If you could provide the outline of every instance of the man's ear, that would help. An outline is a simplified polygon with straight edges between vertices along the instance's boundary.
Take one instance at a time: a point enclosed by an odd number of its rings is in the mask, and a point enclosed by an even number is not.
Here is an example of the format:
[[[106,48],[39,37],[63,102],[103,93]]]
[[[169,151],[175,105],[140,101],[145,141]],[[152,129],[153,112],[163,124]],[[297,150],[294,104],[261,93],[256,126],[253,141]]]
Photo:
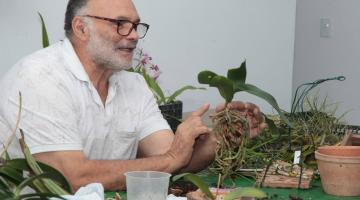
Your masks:
[[[86,40],[89,38],[89,29],[86,25],[84,21],[79,17],[77,16],[75,16],[72,21],[72,25],[73,35],[81,40],[85,41]]]

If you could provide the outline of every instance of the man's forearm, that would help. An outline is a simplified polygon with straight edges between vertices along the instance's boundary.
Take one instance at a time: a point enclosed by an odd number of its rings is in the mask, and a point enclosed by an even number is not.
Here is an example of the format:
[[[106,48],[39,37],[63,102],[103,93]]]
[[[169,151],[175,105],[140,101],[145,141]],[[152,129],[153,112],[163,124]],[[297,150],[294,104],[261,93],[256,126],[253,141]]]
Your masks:
[[[141,171],[145,170],[160,171],[172,173],[174,169],[172,169],[171,164],[166,156],[156,156],[152,157],[133,160],[88,160],[81,166],[79,170],[75,170],[81,174],[72,177],[79,179],[76,181],[78,186],[85,185],[89,183],[95,182],[99,182],[103,184],[104,188],[108,190],[116,190],[125,188],[125,177],[123,174],[128,171]]]
[[[84,157],[73,157],[69,158],[56,156],[50,154],[46,155],[37,155],[35,156],[37,160],[50,165],[61,171],[71,184],[73,191],[76,191],[79,187],[95,182],[103,184],[105,190],[114,190],[125,189],[125,177],[123,174],[128,171],[140,171],[147,170],[168,172],[171,173],[178,170],[178,169],[174,167],[171,157],[165,154],[151,157],[132,160],[88,160]],[[59,159],[49,159],[49,156],[57,157]]]

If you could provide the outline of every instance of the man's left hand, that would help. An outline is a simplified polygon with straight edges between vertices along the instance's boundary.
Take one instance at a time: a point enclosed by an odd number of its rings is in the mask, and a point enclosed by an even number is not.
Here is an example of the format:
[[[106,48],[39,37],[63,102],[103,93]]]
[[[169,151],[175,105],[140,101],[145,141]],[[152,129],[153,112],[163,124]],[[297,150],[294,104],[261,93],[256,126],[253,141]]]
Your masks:
[[[234,101],[232,102],[227,104],[228,109],[236,109],[238,110],[246,116],[247,116],[247,120],[249,124],[250,128],[250,137],[252,138],[256,136],[260,133],[261,133],[263,129],[267,126],[265,122],[264,123],[264,118],[259,108],[255,104],[246,102],[246,103],[239,101]],[[215,112],[219,112],[225,109],[225,104],[221,104],[216,107]]]

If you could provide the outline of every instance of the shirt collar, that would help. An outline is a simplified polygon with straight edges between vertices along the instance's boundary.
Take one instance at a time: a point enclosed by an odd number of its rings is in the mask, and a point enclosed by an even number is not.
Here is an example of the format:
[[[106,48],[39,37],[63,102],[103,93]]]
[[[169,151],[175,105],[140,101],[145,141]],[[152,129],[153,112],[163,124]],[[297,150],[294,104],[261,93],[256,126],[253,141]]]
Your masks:
[[[88,75],[84,67],[74,49],[72,44],[68,38],[63,39],[64,56],[67,63],[67,67],[74,76],[78,79],[82,81],[90,82],[89,76]],[[124,73],[122,69],[121,71],[116,72],[110,77],[109,82],[110,86],[116,85],[117,87],[119,84],[119,80],[123,73]]]
[[[74,49],[73,46],[68,38],[65,38],[63,42],[64,56],[64,58],[67,63],[67,67],[74,76],[80,80],[90,82],[89,77],[84,68],[84,67],[80,61],[79,58]]]

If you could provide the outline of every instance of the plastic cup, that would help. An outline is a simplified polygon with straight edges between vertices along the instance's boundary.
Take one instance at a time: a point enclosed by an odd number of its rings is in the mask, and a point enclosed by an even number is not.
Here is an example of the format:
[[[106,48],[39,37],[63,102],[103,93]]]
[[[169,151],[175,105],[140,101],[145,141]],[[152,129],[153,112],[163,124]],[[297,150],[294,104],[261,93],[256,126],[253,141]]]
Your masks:
[[[153,171],[133,171],[124,173],[126,180],[127,196],[127,200],[166,200],[168,194],[169,180],[171,174],[163,172]]]

